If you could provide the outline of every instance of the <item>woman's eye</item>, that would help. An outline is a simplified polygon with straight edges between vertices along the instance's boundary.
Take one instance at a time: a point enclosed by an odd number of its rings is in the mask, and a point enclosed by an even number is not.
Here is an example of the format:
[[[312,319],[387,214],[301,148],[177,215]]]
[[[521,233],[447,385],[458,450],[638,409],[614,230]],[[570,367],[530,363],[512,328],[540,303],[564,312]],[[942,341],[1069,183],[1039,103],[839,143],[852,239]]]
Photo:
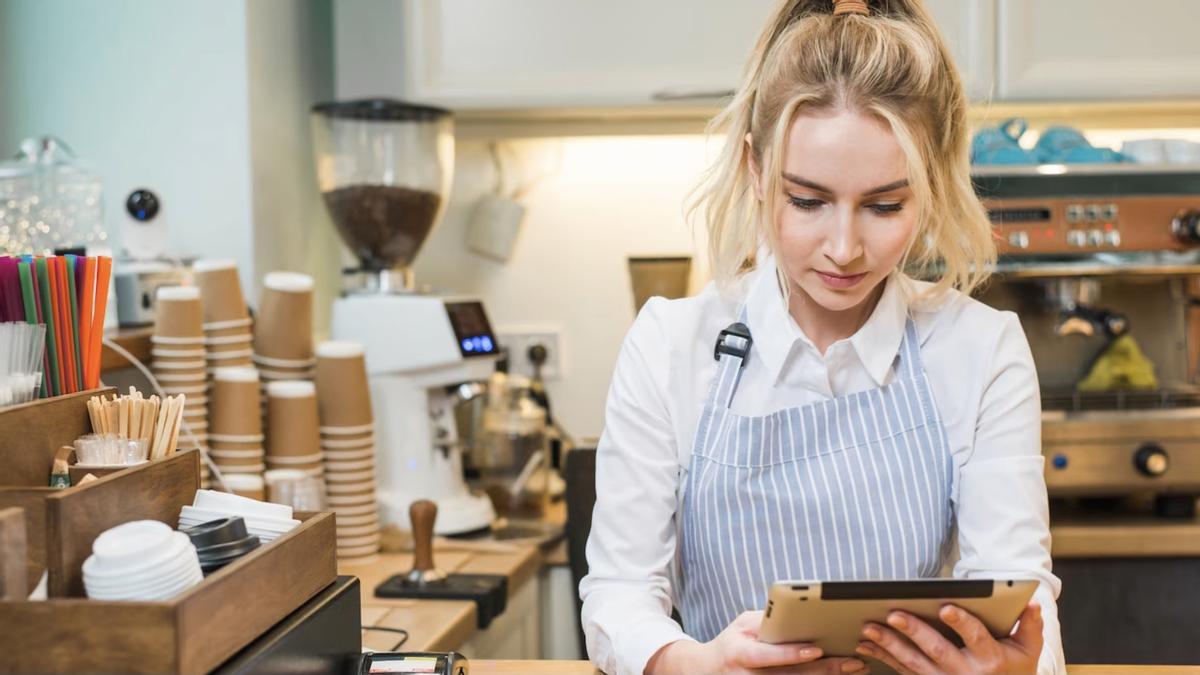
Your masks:
[[[867,207],[878,215],[888,215],[900,212],[904,206],[903,202],[896,202],[894,203],[884,203],[870,204]]]
[[[802,210],[813,210],[818,208],[825,204],[824,200],[799,197],[795,196],[789,196],[789,202],[794,206]]]

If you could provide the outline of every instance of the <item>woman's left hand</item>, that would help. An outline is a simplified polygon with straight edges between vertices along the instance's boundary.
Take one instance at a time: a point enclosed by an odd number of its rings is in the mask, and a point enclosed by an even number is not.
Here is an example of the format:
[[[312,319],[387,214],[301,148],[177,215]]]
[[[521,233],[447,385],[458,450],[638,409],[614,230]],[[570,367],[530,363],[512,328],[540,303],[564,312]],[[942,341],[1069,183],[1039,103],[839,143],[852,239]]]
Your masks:
[[[938,614],[942,620],[962,637],[965,647],[959,648],[925,622],[908,613],[895,611],[887,617],[887,626],[871,623],[864,625],[863,634],[866,640],[860,643],[857,653],[880,660],[901,673],[918,675],[955,674],[1036,673],[1043,642],[1043,623],[1039,605],[1032,601],[1021,615],[1016,631],[1009,637],[999,640],[994,638],[980,620],[973,615],[953,605],[943,606]]]

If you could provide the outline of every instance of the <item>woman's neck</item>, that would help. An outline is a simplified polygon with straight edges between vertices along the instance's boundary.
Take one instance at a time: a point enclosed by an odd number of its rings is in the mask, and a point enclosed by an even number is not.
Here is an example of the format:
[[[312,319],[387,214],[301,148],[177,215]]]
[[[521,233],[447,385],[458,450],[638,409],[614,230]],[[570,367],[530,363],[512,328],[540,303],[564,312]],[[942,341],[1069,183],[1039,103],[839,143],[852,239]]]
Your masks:
[[[816,302],[797,285],[793,284],[789,296],[789,313],[799,328],[813,343],[822,357],[832,343],[851,336],[863,326],[874,310],[884,290],[887,279],[874,288],[864,301],[855,307],[839,311],[827,309]]]

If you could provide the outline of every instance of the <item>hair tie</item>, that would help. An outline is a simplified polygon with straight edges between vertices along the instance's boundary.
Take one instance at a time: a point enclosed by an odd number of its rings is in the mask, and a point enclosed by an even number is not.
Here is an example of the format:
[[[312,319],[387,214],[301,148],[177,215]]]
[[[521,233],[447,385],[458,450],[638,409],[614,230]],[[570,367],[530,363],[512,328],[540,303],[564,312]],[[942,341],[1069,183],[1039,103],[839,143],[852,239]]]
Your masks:
[[[834,6],[833,15],[836,16],[846,14],[857,14],[869,16],[870,12],[867,2],[864,0],[834,0]]]

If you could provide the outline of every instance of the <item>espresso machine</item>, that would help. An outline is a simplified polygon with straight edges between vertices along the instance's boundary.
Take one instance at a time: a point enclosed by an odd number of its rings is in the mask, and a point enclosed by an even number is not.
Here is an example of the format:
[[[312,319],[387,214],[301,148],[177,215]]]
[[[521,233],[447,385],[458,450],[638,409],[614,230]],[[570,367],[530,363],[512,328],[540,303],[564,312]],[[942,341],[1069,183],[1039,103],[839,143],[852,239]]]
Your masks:
[[[1018,313],[1029,341],[1042,390],[1042,424],[1047,488],[1055,503],[1090,497],[1149,501],[1160,517],[1192,517],[1200,491],[1200,387],[1196,377],[1200,359],[1200,170],[1130,165],[1053,166],[990,169],[973,177],[994,226],[1000,253],[996,278],[978,298],[990,305]],[[1111,343],[1122,336],[1132,337],[1146,358],[1140,382],[1117,382],[1105,387],[1081,386]]]
[[[376,422],[378,492],[382,520],[410,530],[409,505],[425,498],[437,504],[436,534],[450,535],[489,529],[495,515],[488,496],[471,492],[464,481],[461,451],[453,409],[476,389],[465,385],[488,381],[500,351],[482,302],[417,291],[410,266],[443,213],[453,169],[454,137],[452,116],[447,110],[381,99],[318,104],[311,112],[319,191],[342,240],[359,261],[359,266],[345,272],[344,295],[333,304],[332,337],[363,343]]]

